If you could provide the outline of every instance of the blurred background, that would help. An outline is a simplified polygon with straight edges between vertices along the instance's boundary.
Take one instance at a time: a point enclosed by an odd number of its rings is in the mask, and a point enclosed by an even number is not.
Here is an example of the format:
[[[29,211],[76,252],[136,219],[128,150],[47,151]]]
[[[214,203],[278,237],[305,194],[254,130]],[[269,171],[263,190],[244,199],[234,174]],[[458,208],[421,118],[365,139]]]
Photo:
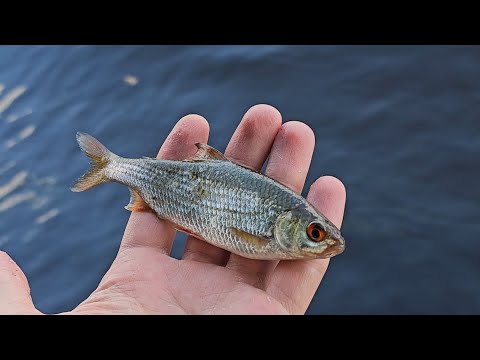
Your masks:
[[[129,213],[124,208],[129,199],[128,188],[115,184],[98,187],[82,194],[70,193],[69,186],[89,167],[75,140],[76,130],[90,132],[118,154],[131,157],[154,156],[176,121],[188,113],[199,113],[209,120],[211,127],[210,144],[223,151],[243,114],[256,103],[268,103],[278,108],[285,120],[303,120],[315,130],[317,144],[304,195],[317,177],[328,174],[340,178],[347,187],[347,206],[342,231],[348,244],[345,253],[334,259],[307,313],[312,314],[457,314],[480,313],[479,175],[480,145],[480,46],[0,46],[0,249],[8,252],[20,265],[29,279],[35,304],[44,312],[68,311],[85,299],[96,287],[116,255]],[[182,252],[185,235],[178,235],[173,254],[177,258]]]

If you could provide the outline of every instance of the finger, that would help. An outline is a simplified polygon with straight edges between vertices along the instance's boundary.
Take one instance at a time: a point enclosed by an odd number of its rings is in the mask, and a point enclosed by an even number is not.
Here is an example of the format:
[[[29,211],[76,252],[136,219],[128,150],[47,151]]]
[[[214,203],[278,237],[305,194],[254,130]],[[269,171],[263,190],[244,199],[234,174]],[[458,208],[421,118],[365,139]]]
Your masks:
[[[234,162],[260,171],[269,154],[276,136],[281,129],[282,117],[278,110],[271,106],[267,105],[257,105],[248,110],[234,134],[225,152],[226,157]],[[247,272],[243,266],[238,266],[238,255],[231,254],[228,262],[227,267],[237,272],[245,282],[258,287],[262,286],[262,280],[261,276],[257,276],[270,266],[270,262],[258,260],[249,260],[250,265]]]
[[[313,132],[309,126],[301,122],[295,121],[291,121],[284,124],[278,134],[273,145],[266,169],[265,174],[288,187],[299,194],[302,191],[309,169],[315,145],[315,137]]]
[[[313,131],[305,124],[297,121],[292,121],[284,124],[278,133],[274,141],[267,165],[265,174],[290,188],[299,194],[301,192],[308,173],[312,157],[315,144],[315,139]],[[277,265],[279,261],[263,261],[247,259],[237,255],[232,254],[227,267],[233,268],[246,275],[246,280],[264,289],[269,277]]]
[[[234,162],[260,170],[267,157],[276,134],[281,126],[281,115],[276,109],[268,105],[256,105],[249,109],[238,126],[229,143],[225,152],[225,156]],[[213,263],[220,265],[225,265],[230,255],[228,252],[198,239],[191,238],[186,241],[183,258],[199,261]]]
[[[39,314],[40,312],[35,309],[30,293],[30,288],[27,280],[23,272],[13,260],[4,252],[0,250],[0,314]]]
[[[326,271],[330,259],[314,259],[316,260],[294,261],[283,261],[279,263],[272,275],[267,286],[267,292],[279,301],[292,313],[303,314],[306,310],[314,295]],[[325,176],[318,179],[311,187],[307,199],[311,204],[328,218],[340,229],[343,217],[346,199],[346,191],[342,181],[330,176]]]
[[[261,104],[254,106],[247,111],[232,137],[225,151],[225,156],[235,163],[242,164],[260,171],[267,158],[275,138],[281,127],[282,121],[282,117],[280,113],[277,109],[269,105]]]
[[[132,247],[144,246],[154,248],[165,254],[169,254],[172,246],[176,231],[167,220],[159,220],[153,212],[132,212],[124,233],[120,250]],[[206,143],[208,139],[209,127],[208,122],[201,116],[192,114],[186,116],[179,120],[170,133],[161,148],[157,156],[158,159],[181,160],[193,155],[197,150],[195,143],[199,142]]]

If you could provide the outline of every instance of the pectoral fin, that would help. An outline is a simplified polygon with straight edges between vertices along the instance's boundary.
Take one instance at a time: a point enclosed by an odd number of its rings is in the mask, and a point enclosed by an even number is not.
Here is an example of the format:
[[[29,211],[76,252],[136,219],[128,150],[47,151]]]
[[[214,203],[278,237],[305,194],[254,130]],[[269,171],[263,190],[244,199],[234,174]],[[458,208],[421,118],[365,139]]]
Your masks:
[[[258,248],[262,248],[268,244],[270,240],[266,238],[257,236],[236,228],[231,227],[230,230],[233,235]]]
[[[139,211],[137,212],[153,211],[143,199],[137,191],[131,188],[129,188],[131,197],[130,196],[130,200],[129,204],[124,208],[130,211]]]

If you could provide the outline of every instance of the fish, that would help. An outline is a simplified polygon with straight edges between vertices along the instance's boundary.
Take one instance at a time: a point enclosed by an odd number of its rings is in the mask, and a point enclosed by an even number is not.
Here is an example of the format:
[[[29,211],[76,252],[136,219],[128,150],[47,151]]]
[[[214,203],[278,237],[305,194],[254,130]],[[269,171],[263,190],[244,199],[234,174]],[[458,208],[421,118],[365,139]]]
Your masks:
[[[90,159],[91,167],[70,189],[75,192],[81,192],[106,182],[117,182],[130,188],[130,201],[125,208],[130,211],[142,212],[151,211],[160,219],[167,220],[177,229],[215,246],[246,258],[264,260],[284,260],[330,258],[343,252],[345,248],[345,241],[337,227],[303,197],[279,182],[255,170],[229,160],[218,150],[206,144],[196,143],[197,151],[192,157],[181,160],[163,160],[146,157],[133,159],[122,157],[113,153],[94,137],[79,131],[76,136],[80,148]]]

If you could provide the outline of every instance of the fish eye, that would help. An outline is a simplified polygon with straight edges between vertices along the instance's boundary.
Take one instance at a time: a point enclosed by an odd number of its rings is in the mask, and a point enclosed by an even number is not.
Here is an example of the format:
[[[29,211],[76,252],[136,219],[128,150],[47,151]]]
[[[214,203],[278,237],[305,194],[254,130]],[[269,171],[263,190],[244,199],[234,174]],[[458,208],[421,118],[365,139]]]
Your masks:
[[[326,235],[326,234],[325,230],[321,227],[321,225],[317,223],[311,223],[307,228],[306,232],[310,240],[317,242],[323,241]]]

